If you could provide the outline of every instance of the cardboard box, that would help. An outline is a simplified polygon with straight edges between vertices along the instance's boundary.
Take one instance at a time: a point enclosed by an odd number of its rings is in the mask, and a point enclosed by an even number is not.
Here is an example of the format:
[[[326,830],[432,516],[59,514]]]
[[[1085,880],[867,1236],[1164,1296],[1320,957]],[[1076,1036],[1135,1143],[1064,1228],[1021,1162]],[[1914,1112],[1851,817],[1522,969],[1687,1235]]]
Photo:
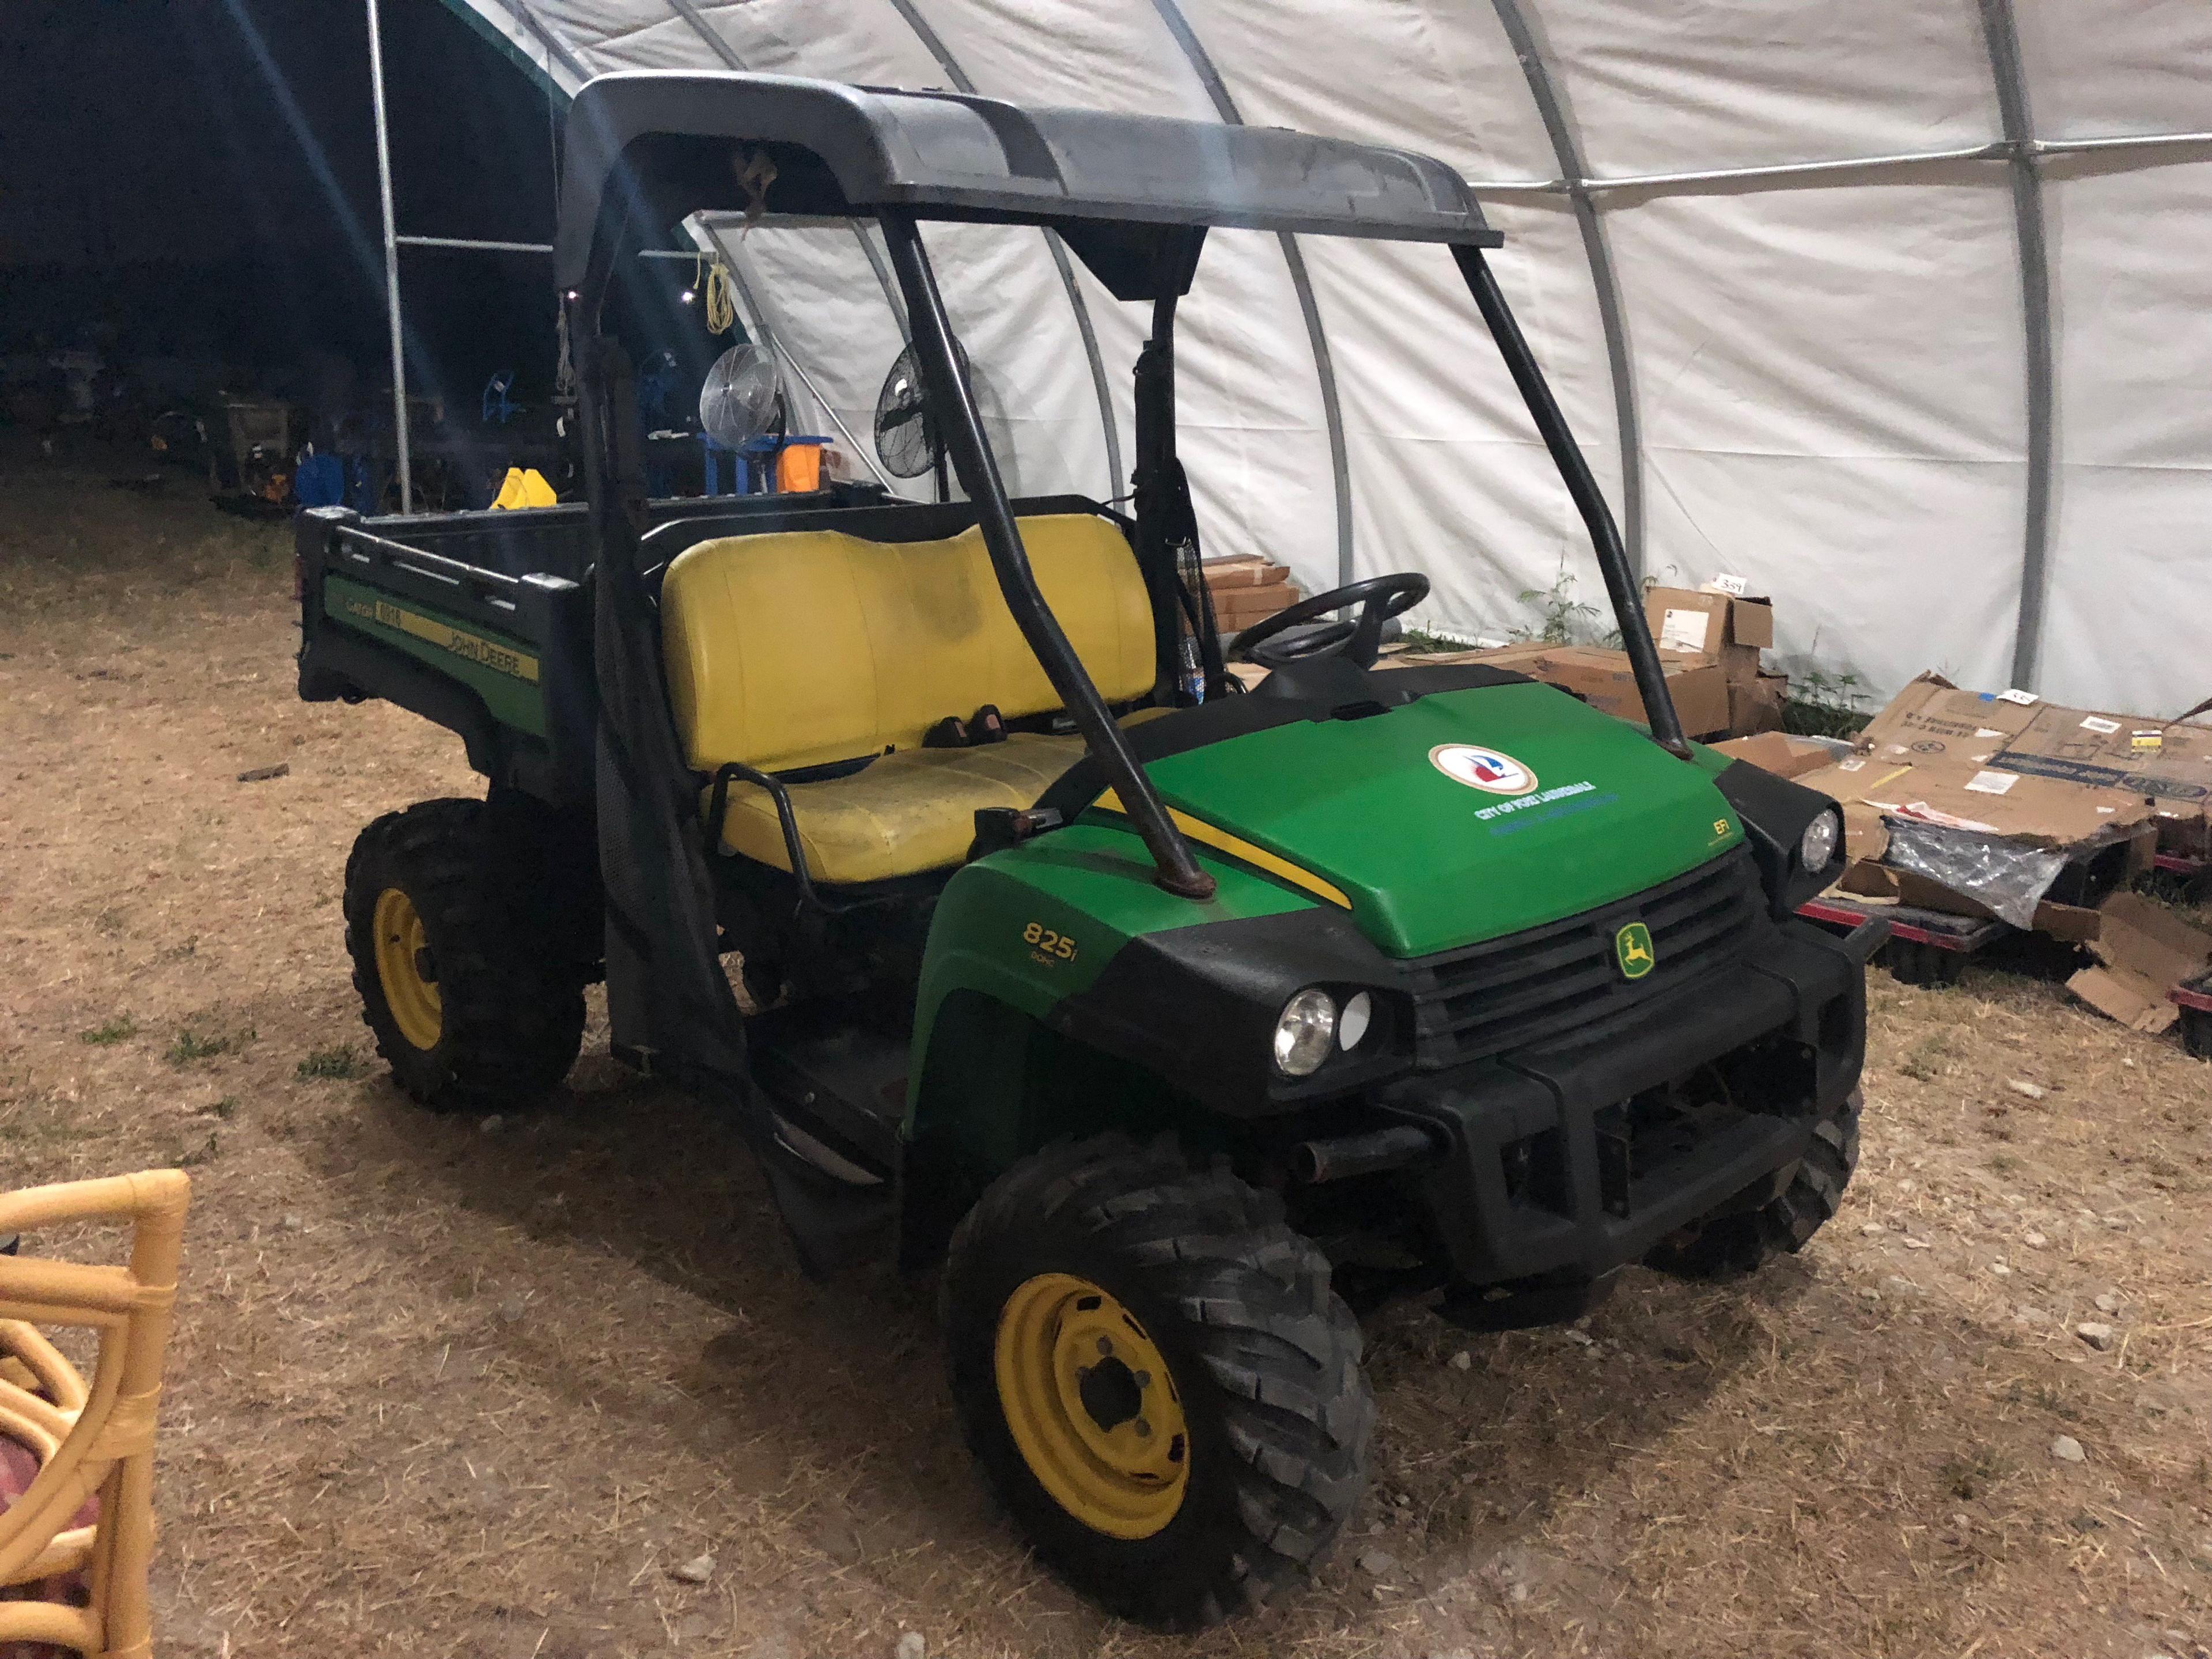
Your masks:
[[[1757,672],[1744,678],[1728,673],[1725,658],[1723,665],[1727,682],[1729,711],[1729,728],[1733,735],[1744,736],[1757,733],[1778,733],[1782,729],[1789,682],[1787,675]]]
[[[2212,856],[2212,726],[2164,722],[2142,716],[2080,709],[2051,704],[2025,692],[1982,693],[1960,688],[1930,672],[1914,680],[1861,733],[1861,744],[1871,757],[1893,760],[1934,756],[1967,757],[1981,765],[2021,776],[2132,796],[2148,802],[2162,850],[2196,859]]]
[[[2100,908],[2102,926],[2089,947],[2098,964],[2078,971],[2068,981],[2068,988],[2101,1012],[2137,1030],[2155,1033],[2167,1029],[2179,1015],[2166,993],[2212,965],[2212,936],[2132,891],[2113,894]]]
[[[1785,779],[1797,779],[1832,763],[1836,755],[1828,746],[1806,739],[1793,738],[1778,731],[1768,731],[1752,735],[1738,736],[1711,745],[1715,751],[1748,763]]]
[[[1643,704],[1626,653],[1590,647],[1545,647],[1526,661],[1504,665],[1574,693],[1601,711],[1639,726],[1644,725]],[[1720,665],[1685,653],[1662,651],[1660,654],[1666,683],[1684,732],[1695,738],[1725,732],[1729,722],[1728,689]],[[1486,653],[1493,659],[1510,653]]]
[[[1253,556],[1227,556],[1203,560],[1200,569],[1207,586],[1218,594],[1226,589],[1267,586],[1285,582],[1290,574],[1287,568]]]
[[[1662,648],[1711,657],[1722,663],[1729,680],[1749,680],[1759,673],[1759,651],[1774,644],[1771,602],[1765,598],[1739,597],[1719,590],[1651,587],[1644,594],[1646,618],[1656,641]]]
[[[1286,581],[1212,591],[1212,599],[1218,631],[1225,634],[1249,627],[1301,600],[1305,596],[1297,585]]]
[[[1531,643],[1448,653],[1408,654],[1390,659],[1390,666],[1480,662],[1510,670],[1570,691],[1602,712],[1639,726],[1644,725],[1642,703],[1626,653],[1597,647]],[[1695,738],[1725,732],[1729,719],[1728,687],[1719,663],[1683,653],[1662,651],[1659,653],[1664,677],[1685,733]]]

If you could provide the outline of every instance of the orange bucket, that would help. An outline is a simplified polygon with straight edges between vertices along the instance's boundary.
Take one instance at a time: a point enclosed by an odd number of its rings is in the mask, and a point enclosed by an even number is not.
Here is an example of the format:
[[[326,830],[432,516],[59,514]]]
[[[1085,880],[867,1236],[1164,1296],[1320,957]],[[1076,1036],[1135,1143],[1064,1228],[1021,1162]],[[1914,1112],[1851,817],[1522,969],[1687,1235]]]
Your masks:
[[[812,492],[821,489],[822,457],[826,438],[800,436],[787,438],[779,453],[777,463],[776,487],[780,493]]]

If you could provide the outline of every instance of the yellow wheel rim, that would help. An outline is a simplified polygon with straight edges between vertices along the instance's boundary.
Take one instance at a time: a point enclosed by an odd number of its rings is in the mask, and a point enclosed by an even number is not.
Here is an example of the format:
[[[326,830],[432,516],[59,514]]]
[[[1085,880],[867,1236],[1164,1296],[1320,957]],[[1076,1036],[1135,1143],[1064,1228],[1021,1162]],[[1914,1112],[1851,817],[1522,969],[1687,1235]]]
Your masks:
[[[442,1033],[442,1003],[439,988],[429,969],[431,959],[423,924],[412,900],[399,888],[388,888],[379,896],[373,917],[378,975],[384,999],[403,1037],[413,1047],[428,1051],[436,1046]]]
[[[1096,1532],[1125,1540],[1148,1538],[1164,1528],[1181,1508],[1188,1482],[1189,1448],[1185,1417],[1172,1375],[1156,1345],[1139,1322],[1110,1294],[1086,1279],[1060,1273],[1031,1277],[1010,1296],[1001,1311],[995,1343],[996,1382],[1005,1419],[1027,1465],[1042,1486],[1072,1516]]]

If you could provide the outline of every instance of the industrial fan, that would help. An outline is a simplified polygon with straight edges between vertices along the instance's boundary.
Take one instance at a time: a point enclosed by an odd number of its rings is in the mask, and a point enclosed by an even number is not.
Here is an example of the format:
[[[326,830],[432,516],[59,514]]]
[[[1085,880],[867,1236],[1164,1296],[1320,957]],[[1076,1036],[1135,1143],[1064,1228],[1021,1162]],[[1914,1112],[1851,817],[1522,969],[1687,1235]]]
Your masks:
[[[700,391],[699,414],[701,428],[718,444],[734,452],[757,437],[781,433],[785,419],[781,376],[773,356],[757,343],[746,343],[730,347],[712,364]]]
[[[873,434],[876,450],[884,469],[894,477],[909,478],[933,471],[939,501],[950,499],[943,435],[930,409],[927,392],[914,345],[908,344],[894,362],[880,392],[875,412]],[[955,349],[963,374],[969,367],[966,353],[956,343]]]

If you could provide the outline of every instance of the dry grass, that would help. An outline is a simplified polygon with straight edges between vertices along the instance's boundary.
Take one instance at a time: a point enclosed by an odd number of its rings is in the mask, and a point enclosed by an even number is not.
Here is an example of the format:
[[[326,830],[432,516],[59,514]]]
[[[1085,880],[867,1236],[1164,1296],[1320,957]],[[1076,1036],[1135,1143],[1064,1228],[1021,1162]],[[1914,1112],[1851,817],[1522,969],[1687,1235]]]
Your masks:
[[[2049,985],[1980,973],[1948,993],[1875,984],[1865,1164],[1843,1217],[1806,1252],[1743,1289],[1705,1291],[1640,1276],[1579,1330],[1468,1339],[1410,1310],[1370,1330],[1382,1417],[1376,1492],[1317,1583],[1255,1620],[1181,1643],[1109,1626],[1033,1567],[975,1490],[950,1419],[926,1285],[865,1275],[823,1289],[800,1279],[736,1139],[686,1100],[628,1079],[594,1042],[551,1110],[491,1129],[428,1118],[338,1056],[366,1053],[339,945],[338,881],[351,836],[379,811],[473,787],[455,741],[397,710],[297,702],[285,533],[139,495],[9,453],[0,484],[0,1173],[8,1184],[185,1161],[198,1185],[162,1444],[160,1606],[165,1654],[890,1656],[903,1627],[960,1656],[1577,1654],[2112,1656],[2188,1652],[2212,1633],[2212,1443],[2206,1436],[2212,1280],[2205,1231],[2212,1068],[2097,1019]],[[2118,1327],[2112,1352],[2094,1352],[2069,1333],[2087,1317]],[[678,1583],[666,1568],[708,1552],[708,1584]],[[1401,1564],[1377,1579],[1354,1559],[1379,1548]],[[238,773],[283,760],[289,776],[241,785]],[[2052,1458],[2059,1433],[2087,1449],[2080,1465]]]

